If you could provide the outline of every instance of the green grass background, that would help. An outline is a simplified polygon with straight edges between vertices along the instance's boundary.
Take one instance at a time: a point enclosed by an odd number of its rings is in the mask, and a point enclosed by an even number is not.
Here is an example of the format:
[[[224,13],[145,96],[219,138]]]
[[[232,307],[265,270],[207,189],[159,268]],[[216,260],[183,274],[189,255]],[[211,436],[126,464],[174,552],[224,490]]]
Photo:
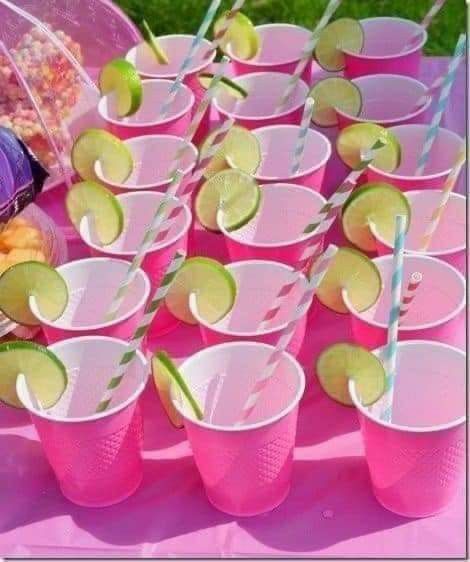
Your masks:
[[[194,33],[197,28],[211,0],[115,0],[137,24],[145,17],[157,36],[172,33]],[[314,26],[327,4],[327,0],[246,0],[243,12],[250,17],[255,24],[278,22],[295,23],[311,29]],[[427,55],[448,55],[452,53],[459,34],[465,30],[466,22],[466,9],[465,0],[448,0],[429,28],[430,35],[426,48]],[[434,0],[344,0],[335,17],[347,17],[360,18],[383,15],[405,17],[420,22]],[[224,0],[222,6],[227,10],[234,0]]]

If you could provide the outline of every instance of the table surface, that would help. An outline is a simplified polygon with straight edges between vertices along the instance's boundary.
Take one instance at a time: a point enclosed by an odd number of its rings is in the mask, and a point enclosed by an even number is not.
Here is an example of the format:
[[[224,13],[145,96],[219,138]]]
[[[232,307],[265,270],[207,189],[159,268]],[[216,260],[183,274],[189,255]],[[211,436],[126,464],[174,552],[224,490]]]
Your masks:
[[[462,557],[465,553],[465,489],[444,513],[427,519],[407,519],[388,512],[377,503],[372,493],[355,410],[332,403],[317,385],[312,366],[319,351],[332,342],[351,339],[348,318],[322,309],[313,319],[299,359],[305,368],[308,382],[301,404],[291,492],[285,502],[271,513],[251,518],[236,518],[218,512],[207,501],[183,430],[173,430],[163,413],[151,383],[142,397],[145,425],[144,456],[144,480],[138,491],[122,504],[102,509],[89,509],[75,506],[62,497],[26,412],[0,407],[0,555],[9,556],[152,557],[175,556],[230,556],[389,557]],[[203,347],[197,328],[183,326],[158,341],[158,347],[166,349],[179,361]],[[462,66],[442,125],[465,135],[465,74]],[[225,259],[221,237],[197,231],[198,252]],[[61,224],[64,220],[60,190],[43,194],[41,204]],[[432,58],[424,60],[422,80],[428,84],[447,67],[447,59]],[[337,161],[328,170],[326,193],[330,193],[346,173]],[[76,241],[70,240],[71,257],[83,256],[83,247]],[[464,193],[465,183],[462,177],[458,190]],[[335,136],[334,128],[327,134]]]

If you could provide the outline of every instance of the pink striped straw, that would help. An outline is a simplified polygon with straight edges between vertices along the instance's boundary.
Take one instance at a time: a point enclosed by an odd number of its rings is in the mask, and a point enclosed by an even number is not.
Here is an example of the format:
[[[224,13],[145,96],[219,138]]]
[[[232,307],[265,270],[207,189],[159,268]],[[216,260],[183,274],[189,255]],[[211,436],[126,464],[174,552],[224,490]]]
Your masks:
[[[262,393],[269,383],[277,368],[294,334],[299,319],[302,318],[310,306],[316,291],[328,269],[328,268],[338,249],[335,245],[330,245],[326,251],[320,256],[315,265],[310,278],[307,288],[300,299],[291,319],[283,330],[276,346],[274,350],[269,357],[267,362],[263,370],[250,393],[243,407],[240,418],[236,425],[242,425],[249,417],[253,411]]]
[[[400,309],[399,314],[399,323],[406,316],[416,295],[417,290],[422,282],[423,277],[420,272],[414,272],[411,276],[407,286],[406,291],[402,297]]]
[[[422,30],[411,39],[405,46],[402,50],[402,52],[405,52],[413,47],[416,42],[420,39],[422,35],[424,30],[428,28],[434,18],[439,12],[446,2],[448,0],[435,0],[435,1],[421,22],[421,26]]]
[[[225,35],[234,19],[243,7],[245,0],[236,0],[233,4],[231,9],[227,12],[225,16],[225,20],[223,25],[215,35],[208,51],[205,53],[204,58],[207,59],[212,55],[213,51],[217,49],[221,44]]]

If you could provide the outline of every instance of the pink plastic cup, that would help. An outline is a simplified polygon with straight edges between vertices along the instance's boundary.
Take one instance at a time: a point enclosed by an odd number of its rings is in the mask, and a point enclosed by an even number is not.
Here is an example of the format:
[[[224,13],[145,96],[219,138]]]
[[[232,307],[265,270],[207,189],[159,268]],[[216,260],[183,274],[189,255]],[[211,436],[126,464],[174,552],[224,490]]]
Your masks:
[[[198,421],[176,392],[172,398],[176,407],[185,419],[185,428],[208,499],[218,510],[237,516],[253,516],[270,511],[282,503],[289,493],[297,423],[298,405],[305,388],[305,377],[301,367],[291,355],[284,354],[279,366],[261,395],[254,410],[244,425],[236,426],[244,403],[251,391],[273,347],[252,342],[234,342],[204,349],[181,364],[181,371],[205,414],[204,421]]]
[[[277,344],[280,335],[290,319],[301,296],[307,285],[307,281],[304,277],[302,285],[292,290],[290,295],[285,299],[279,312],[268,328],[260,331],[259,327],[265,314],[271,307],[280,289],[290,277],[292,269],[285,265],[275,262],[255,260],[226,264],[227,269],[234,276],[237,286],[237,295],[232,309],[220,320],[214,324],[210,324],[202,318],[198,311],[195,295],[190,295],[190,307],[193,314],[198,321],[203,340],[206,345],[213,345],[233,341],[253,341],[273,345]],[[292,339],[287,350],[296,357],[299,353],[305,336],[308,315],[306,312],[302,319],[298,322]]]
[[[129,263],[123,260],[104,258],[93,258],[73,261],[61,266],[56,269],[64,279],[68,287],[69,299],[66,308],[61,316],[54,321],[48,320],[41,315],[33,298],[30,306],[40,322],[46,339],[49,344],[80,336],[107,336],[127,340],[131,338],[143,315],[145,305],[150,294],[150,282],[146,274],[140,268],[137,272],[134,279],[114,321],[104,321],[106,314],[111,304],[112,298],[119,286],[120,282],[128,268]]]
[[[377,17],[360,20],[364,33],[364,44],[361,53],[352,53],[345,49],[345,77],[354,78],[365,75],[382,73],[387,74],[399,74],[418,78],[422,56],[422,50],[428,38],[427,32],[417,23],[410,20],[394,17]],[[417,36],[416,42],[404,52],[404,46]]]
[[[301,57],[302,50],[310,38],[311,32],[303,27],[284,23],[257,25],[256,30],[260,39],[260,49],[257,55],[249,60],[240,59],[233,52],[229,53],[232,60],[232,67],[235,74],[240,75],[258,72],[280,72],[292,75]],[[308,64],[300,77],[308,84],[311,84],[312,72],[312,64]]]
[[[56,405],[47,410],[38,410],[25,385],[17,383],[17,393],[22,403],[29,411],[47,458],[54,472],[61,490],[66,498],[76,504],[88,507],[104,507],[123,501],[135,492],[142,480],[143,474],[142,450],[143,426],[138,400],[145,387],[148,375],[146,358],[139,351],[121,383],[116,389],[109,410],[98,414],[94,412],[121,357],[127,348],[127,343],[117,339],[104,337],[80,337],[52,345],[49,349],[58,356],[67,369],[68,381],[66,390]]]
[[[376,412],[382,410],[378,403],[371,408],[364,407],[355,391],[354,383],[350,382],[350,393],[358,411],[362,436],[374,494],[382,506],[393,512],[406,517],[425,517],[437,514],[445,509],[462,487],[465,473],[466,405],[466,358],[462,351],[444,344],[424,341],[398,343],[398,368],[394,388],[392,419],[390,423],[381,420]],[[383,354],[384,348],[375,351],[376,354]]]
[[[105,247],[100,246],[95,243],[89,231],[83,228],[80,235],[89,248],[92,255],[99,256],[117,257],[125,260],[132,261],[142,241],[146,231],[164,195],[157,192],[140,191],[118,195],[118,199],[124,209],[125,224],[123,232],[114,243]],[[178,216],[164,241],[152,246],[143,261],[142,268],[148,275],[153,291],[159,285],[175,253],[180,250],[187,251],[188,239],[188,233],[191,223],[191,213],[188,207],[184,206],[183,211]],[[156,315],[149,332],[150,335],[159,335],[169,332],[178,326],[179,322],[163,305]],[[169,209],[173,208],[177,203],[177,198],[172,198]],[[117,287],[124,277],[123,273],[116,279]]]
[[[254,176],[257,181],[264,184],[271,183],[292,183],[305,186],[317,191],[321,191],[325,175],[326,167],[332,153],[331,143],[324,135],[313,129],[309,129],[307,133],[305,148],[300,164],[299,172],[293,176],[291,170],[293,155],[299,131],[299,125],[274,125],[266,127],[258,128],[253,131],[260,143],[262,156],[262,161]]]
[[[100,115],[106,123],[106,128],[113,134],[121,139],[127,139],[146,135],[165,134],[183,136],[189,125],[191,117],[191,111],[195,102],[194,95],[187,86],[182,85],[178,92],[167,117],[163,118],[159,116],[160,110],[167,98],[172,82],[168,80],[146,80],[142,82],[143,91],[142,104],[135,114],[122,118],[117,115],[116,108],[116,98],[114,94],[103,96],[98,103],[98,110]]]
[[[130,139],[124,142],[132,154],[134,164],[133,171],[125,182],[119,183],[111,181],[105,177],[99,160],[95,164],[95,171],[101,182],[116,194],[140,190],[166,192],[171,182],[169,175],[173,167],[177,151],[184,145],[184,140],[178,136],[164,135],[149,135]],[[198,156],[198,151],[192,143],[187,143],[187,149],[180,160],[179,167],[184,176],[180,188],[182,190],[196,164]]]
[[[276,113],[276,107],[286,87],[290,77],[286,74],[278,72],[257,72],[236,77],[235,81],[248,92],[248,96],[243,100],[236,99],[224,88],[219,89],[214,99],[214,105],[221,119],[234,118],[239,125],[249,129],[253,129],[270,125],[280,124],[299,125],[302,117],[303,107],[308,91],[308,86],[303,80],[299,80],[284,109]]]
[[[421,154],[428,125],[413,124],[409,125],[402,125],[390,128],[391,132],[396,136],[401,146],[401,162],[398,168],[392,173],[384,172],[372,166],[367,169],[367,181],[381,181],[389,183],[404,191],[420,189],[442,189],[444,183],[454,164],[461,149],[463,141],[459,135],[449,130],[440,128],[433,144],[428,162],[423,175],[416,176],[415,174],[418,160]]]
[[[325,198],[315,191],[297,185],[280,183],[261,186],[262,196],[260,208],[254,218],[244,226],[239,229],[230,232],[224,229],[222,224],[219,225],[224,235],[226,245],[231,261],[238,261],[255,259],[280,262],[292,267],[296,266],[315,234],[303,234],[303,230],[317,216],[320,209],[326,202]]]
[[[466,197],[460,194],[452,193],[443,213],[438,226],[433,236],[428,250],[423,253],[418,251],[420,247],[422,238],[429,223],[433,212],[437,208],[443,192],[436,190],[424,190],[422,191],[408,191],[406,195],[411,207],[411,217],[410,226],[405,239],[405,251],[409,253],[419,253],[441,259],[454,267],[465,276],[466,270]],[[377,242],[377,250],[379,255],[385,255],[393,252],[393,247],[376,232],[374,232]]]
[[[440,260],[430,257],[407,254],[404,261],[404,273],[403,277],[405,285],[413,272],[420,272],[424,278],[407,313],[400,322],[399,335],[400,339],[412,340],[423,339],[442,342],[459,346],[462,342],[463,335],[465,331],[465,302],[466,292],[465,279],[455,268]],[[388,255],[373,259],[380,272],[383,283],[383,290],[376,304],[364,312],[358,313],[345,298],[346,304],[351,314],[352,332],[357,343],[371,350],[386,344],[387,338],[388,317],[390,308],[390,288],[393,266],[393,255]]]
[[[362,108],[359,116],[352,116],[336,108],[340,130],[354,123],[373,122],[385,127],[389,127],[404,124],[425,122],[425,114],[432,102],[430,97],[416,110],[417,102],[426,94],[428,87],[421,82],[407,76],[388,74],[377,74],[360,77],[351,81],[361,90],[362,102]]]

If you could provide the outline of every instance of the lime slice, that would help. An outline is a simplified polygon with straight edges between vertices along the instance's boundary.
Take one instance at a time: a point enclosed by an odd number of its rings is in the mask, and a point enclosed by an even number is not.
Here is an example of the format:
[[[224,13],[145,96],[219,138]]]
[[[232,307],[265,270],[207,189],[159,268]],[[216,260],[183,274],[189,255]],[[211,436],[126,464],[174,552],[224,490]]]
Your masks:
[[[338,122],[336,108],[351,116],[358,116],[362,108],[362,98],[360,89],[352,82],[340,77],[331,77],[322,80],[315,84],[310,91],[309,95],[314,101],[312,120],[317,126],[326,127],[336,126]]]
[[[361,52],[364,41],[364,32],[360,23],[356,20],[349,18],[341,18],[327,25],[320,33],[315,49],[315,54],[317,61],[325,70],[333,72],[343,70],[345,66],[344,50],[351,52],[356,53]]]
[[[236,284],[234,278],[224,266],[215,260],[203,257],[195,257],[186,260],[184,264],[178,272],[170,288],[165,301],[167,307],[175,317],[189,324],[196,324],[197,322],[190,310],[189,303],[190,294],[195,294],[199,314],[209,323],[215,323],[227,314],[233,306],[236,295]]]
[[[219,210],[223,210],[223,227],[229,231],[239,228],[251,220],[258,210],[261,199],[261,191],[256,181],[248,174],[239,170],[229,169],[220,172],[208,179],[201,187],[196,197],[195,204],[195,211],[199,221],[206,229],[216,232],[220,231],[217,221],[217,214]]]
[[[102,245],[106,245],[110,244],[116,240],[122,232],[124,227],[124,216],[122,208],[118,200],[113,193],[98,183],[91,181],[86,181],[75,184],[69,191],[66,196],[66,206],[69,218],[79,232],[82,218],[88,215],[92,215],[98,238]]]
[[[323,389],[332,399],[345,405],[353,405],[348,388],[349,380],[354,380],[357,393],[363,405],[368,406],[374,403],[384,394],[386,387],[386,373],[383,365],[379,358],[367,350],[359,346],[346,343],[338,343],[330,346],[322,352],[317,361],[316,370],[318,378]]]
[[[260,46],[260,38],[253,24],[249,18],[240,12],[238,12],[227,29],[220,44],[220,48],[227,54],[232,54],[241,59],[246,60],[254,58],[258,53]],[[228,11],[214,23],[214,36],[224,27],[226,18]]]
[[[43,408],[49,408],[55,405],[63,394],[67,384],[67,371],[58,357],[46,348],[33,342],[19,341],[13,341],[0,344],[0,401],[13,407],[24,408],[17,395],[16,388],[16,382],[18,375],[23,374],[32,393],[40,403]]]
[[[376,266],[367,256],[352,248],[343,247],[338,250],[316,293],[319,300],[326,306],[336,312],[343,313],[349,312],[342,297],[343,288],[347,293],[348,297],[355,310],[361,312],[371,307],[378,299],[382,289],[382,282],[380,273]]]
[[[182,427],[183,424],[181,416],[173,404],[171,397],[171,386],[175,384],[190,406],[196,418],[202,420],[204,416],[202,411],[183,377],[167,353],[158,350],[152,358],[152,369],[156,385],[163,405],[172,423],[177,427]]]
[[[219,86],[223,86],[228,93],[237,99],[244,99],[248,96],[248,92],[243,88],[233,81],[223,76],[219,82]],[[203,88],[207,90],[209,87],[214,75],[213,73],[199,73],[198,78],[199,82]]]
[[[219,172],[228,168],[233,168],[241,170],[249,174],[254,174],[258,168],[261,162],[261,148],[257,137],[251,131],[240,126],[233,126],[226,135],[220,147],[207,167],[204,174],[207,179]],[[210,145],[213,139],[219,132],[215,131],[207,137],[200,150],[202,158],[205,152]]]
[[[31,311],[29,301],[30,296],[35,298],[40,315],[49,320],[54,320],[60,317],[66,308],[68,301],[68,292],[66,283],[60,274],[53,268],[43,262],[30,261],[14,265],[5,271],[0,277],[0,310],[9,318],[18,324],[32,326],[39,325],[39,321]]]
[[[343,162],[353,169],[360,168],[362,161],[361,156],[365,154],[379,139],[385,144],[377,153],[372,163],[376,167],[387,172],[392,172],[399,166],[401,158],[401,147],[396,137],[388,130],[374,123],[358,123],[349,126],[340,132],[336,142],[337,151]]]
[[[396,215],[404,215],[407,219],[407,225],[409,225],[411,210],[410,205],[405,195],[398,189],[388,184],[379,182],[365,184],[352,193],[342,209],[342,223],[344,233],[348,240],[364,251],[371,252],[376,251],[376,240],[371,230],[372,223],[377,232],[386,240],[393,243],[395,232],[395,221]]]
[[[158,63],[165,65],[169,64],[169,59],[166,53],[159,43],[157,39],[153,33],[145,19],[142,22],[142,34],[145,41],[148,45],[152,51]]]
[[[143,91],[140,77],[134,65],[125,59],[114,59],[102,68],[99,78],[99,85],[102,96],[115,92],[117,103],[117,113],[119,117],[125,117],[134,114],[141,106]]]
[[[128,147],[118,138],[106,131],[101,129],[88,129],[77,138],[72,148],[71,155],[72,166],[82,179],[87,180],[100,181],[100,178],[96,175],[94,167],[96,162],[99,161],[102,168],[104,177],[115,183],[122,183],[128,178],[133,169],[133,159],[132,154]]]

